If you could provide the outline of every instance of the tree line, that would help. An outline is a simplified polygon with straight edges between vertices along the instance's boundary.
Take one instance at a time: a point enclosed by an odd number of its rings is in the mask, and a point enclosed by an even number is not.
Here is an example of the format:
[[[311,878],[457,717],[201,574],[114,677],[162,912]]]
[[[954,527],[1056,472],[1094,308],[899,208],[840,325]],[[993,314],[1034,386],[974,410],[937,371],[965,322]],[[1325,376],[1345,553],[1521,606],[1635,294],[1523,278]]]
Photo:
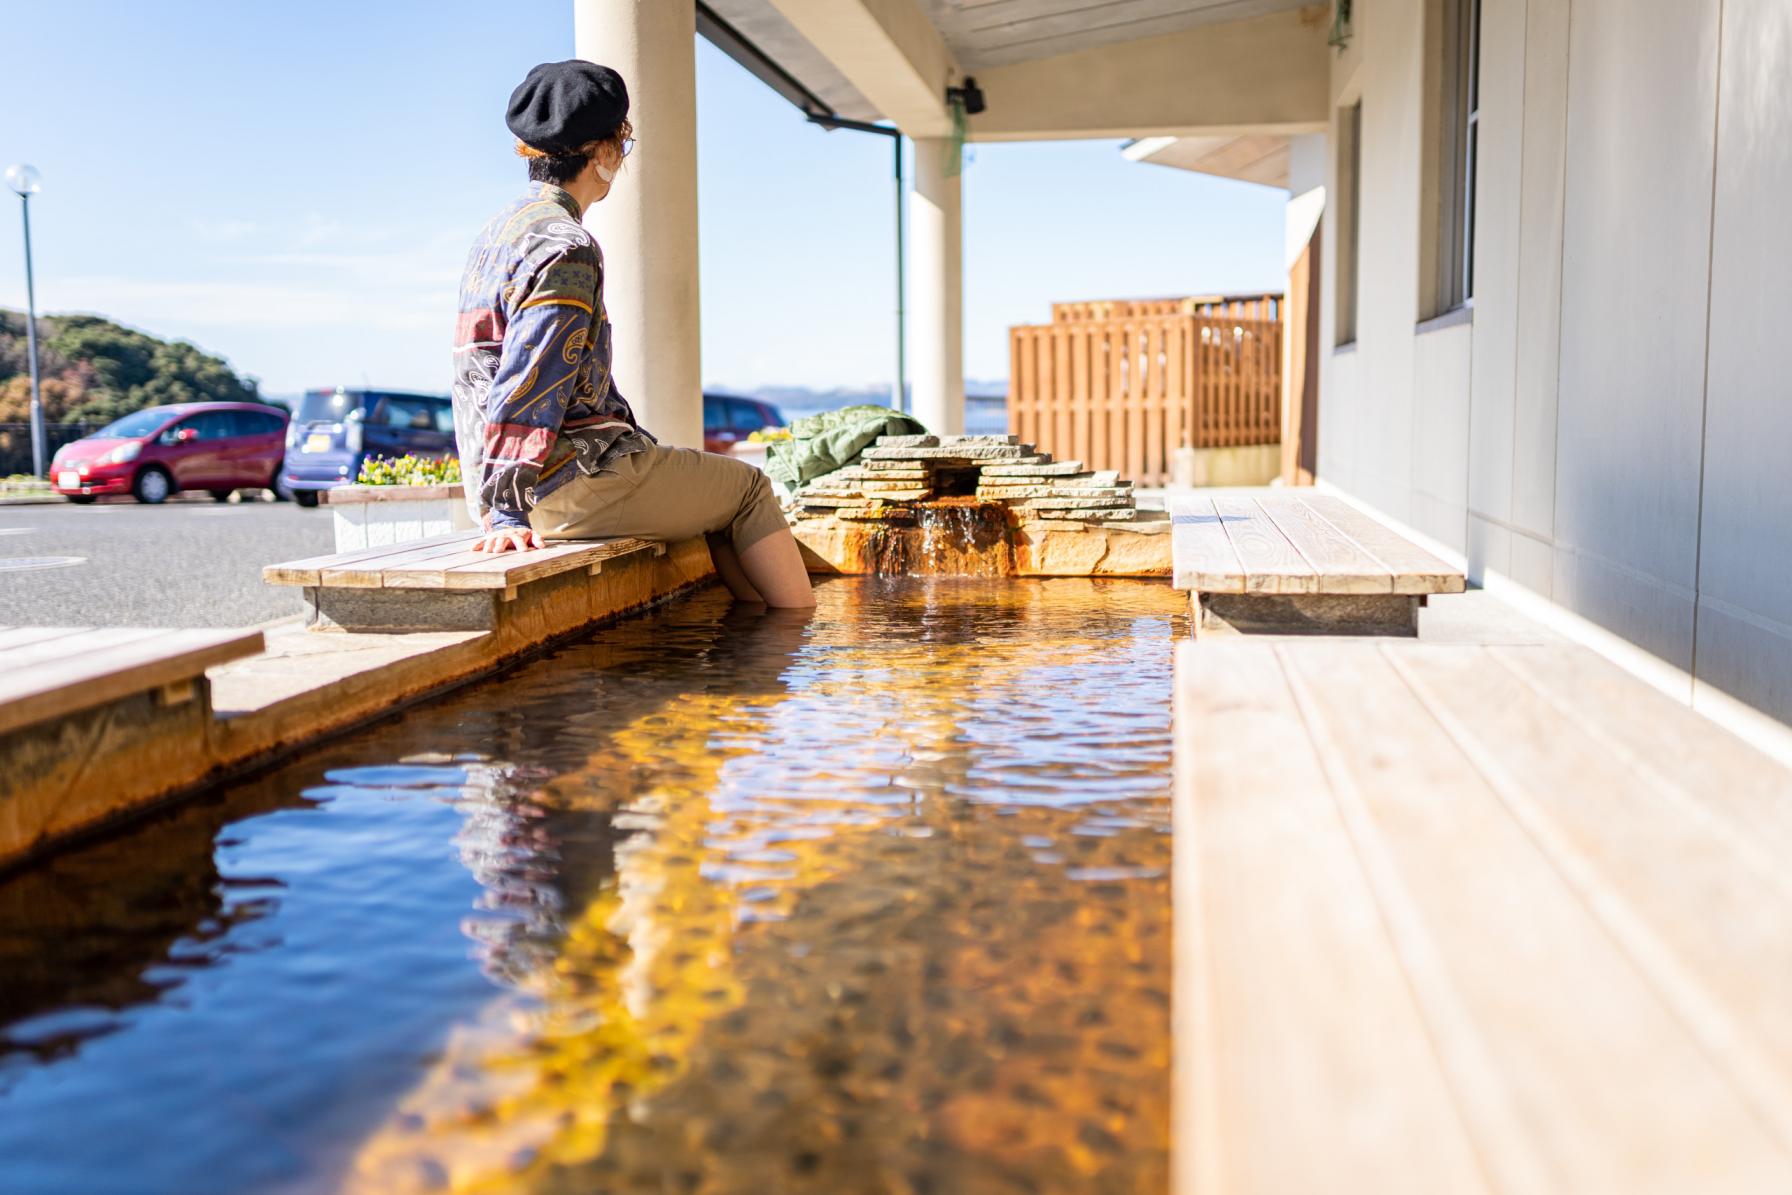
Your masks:
[[[199,401],[262,401],[257,379],[235,373],[224,360],[182,340],[163,340],[93,315],[40,316],[37,325],[42,402],[46,422],[105,423],[148,406]],[[28,421],[30,408],[30,369],[25,315],[0,308],[0,423]]]

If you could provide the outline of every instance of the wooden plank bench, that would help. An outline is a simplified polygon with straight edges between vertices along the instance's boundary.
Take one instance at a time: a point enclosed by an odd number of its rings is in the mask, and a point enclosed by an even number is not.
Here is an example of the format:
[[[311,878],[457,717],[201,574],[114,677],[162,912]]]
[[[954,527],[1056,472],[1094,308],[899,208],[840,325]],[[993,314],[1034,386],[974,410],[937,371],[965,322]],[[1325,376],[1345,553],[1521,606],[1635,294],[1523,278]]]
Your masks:
[[[1191,592],[1197,631],[1228,629],[1248,632],[1416,635],[1419,609],[1431,594],[1463,592],[1465,575],[1335,496],[1269,491],[1259,496],[1177,496],[1167,501],[1172,523],[1173,584]]]
[[[638,539],[570,541],[522,552],[482,553],[471,549],[482,533],[472,530],[400,544],[317,557],[266,566],[262,577],[268,584],[303,587],[312,626],[330,629],[397,632],[495,629],[505,618],[508,606],[527,587],[535,597],[572,594],[589,577],[624,559],[664,555],[666,544]]]
[[[5,868],[55,840],[100,825],[206,775],[213,765],[208,746],[213,720],[206,669],[263,651],[263,634],[258,630],[35,627],[0,627],[0,868]]]
[[[265,644],[260,630],[34,627],[0,627],[0,737],[41,723],[152,693],[169,705],[190,701],[207,668],[262,651]]]
[[[1397,641],[1227,638],[1180,645],[1176,673],[1175,909],[1178,1191],[1215,1195],[1417,1192],[1707,1193],[1792,1191],[1792,868],[1792,771],[1585,649],[1573,646],[1460,646]]]

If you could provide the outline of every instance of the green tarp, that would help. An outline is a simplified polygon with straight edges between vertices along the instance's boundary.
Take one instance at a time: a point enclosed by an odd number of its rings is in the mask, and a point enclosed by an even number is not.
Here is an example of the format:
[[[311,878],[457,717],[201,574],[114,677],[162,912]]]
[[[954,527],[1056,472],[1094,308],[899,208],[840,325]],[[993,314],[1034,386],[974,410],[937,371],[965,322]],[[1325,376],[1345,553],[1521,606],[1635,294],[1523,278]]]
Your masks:
[[[769,443],[765,471],[772,479],[792,491],[808,481],[848,465],[881,435],[908,435],[927,434],[920,422],[891,408],[869,405],[858,405],[799,418],[790,424],[791,440]]]

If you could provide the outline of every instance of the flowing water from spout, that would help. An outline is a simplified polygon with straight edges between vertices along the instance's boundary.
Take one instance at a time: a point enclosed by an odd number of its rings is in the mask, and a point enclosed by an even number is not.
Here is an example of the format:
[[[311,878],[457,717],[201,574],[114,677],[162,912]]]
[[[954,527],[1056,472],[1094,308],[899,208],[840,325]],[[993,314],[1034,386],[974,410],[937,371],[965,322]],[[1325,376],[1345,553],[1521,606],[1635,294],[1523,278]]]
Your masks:
[[[1187,607],[1169,587],[1143,582],[841,579],[823,584],[813,620],[744,614],[710,592],[363,731],[125,834],[0,883],[0,1188],[10,1193],[409,1192],[1128,1192],[1166,1189],[1168,1132],[1170,651]]]
[[[1012,552],[1009,539],[1008,511],[1004,505],[968,497],[951,497],[921,504],[915,512],[921,539],[917,572],[922,575],[986,577],[1006,576],[1012,571]]]

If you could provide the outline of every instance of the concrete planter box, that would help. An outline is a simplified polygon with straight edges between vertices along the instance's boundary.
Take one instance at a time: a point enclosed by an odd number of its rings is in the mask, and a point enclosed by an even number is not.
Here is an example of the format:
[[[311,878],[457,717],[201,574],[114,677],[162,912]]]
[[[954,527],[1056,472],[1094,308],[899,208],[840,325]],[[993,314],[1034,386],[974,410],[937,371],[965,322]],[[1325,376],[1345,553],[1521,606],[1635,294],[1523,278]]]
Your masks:
[[[461,484],[424,486],[342,486],[323,492],[322,499],[332,512],[336,552],[340,552],[405,543],[452,532],[474,530],[476,526],[466,505]]]

